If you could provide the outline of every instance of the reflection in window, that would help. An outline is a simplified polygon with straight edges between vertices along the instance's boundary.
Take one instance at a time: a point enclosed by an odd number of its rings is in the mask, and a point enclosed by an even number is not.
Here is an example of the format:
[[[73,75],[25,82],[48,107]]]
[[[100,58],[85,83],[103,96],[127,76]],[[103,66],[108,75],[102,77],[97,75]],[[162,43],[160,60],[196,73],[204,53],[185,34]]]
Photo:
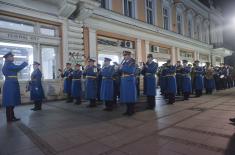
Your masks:
[[[163,14],[164,26],[163,24],[164,28],[164,29],[169,30],[169,13],[167,8],[163,8]]]
[[[132,0],[124,0],[124,15],[129,17],[134,18],[134,1]]]
[[[40,33],[44,35],[53,36],[55,36],[55,29],[51,28],[41,27],[40,29]]]
[[[33,47],[30,45],[19,44],[9,43],[0,42],[0,70],[2,70],[4,63],[3,55],[9,52],[11,52],[15,55],[14,58],[14,63],[18,65],[25,61],[31,64],[33,63]],[[18,79],[21,80],[29,80],[30,78],[30,73],[31,73],[33,69],[32,65],[28,65],[30,66],[25,67],[23,70],[18,73]],[[0,73],[0,79],[3,80],[4,78],[4,77],[1,71]]]
[[[10,29],[15,30],[27,32],[34,32],[34,26],[29,24],[27,24],[22,22],[10,21],[4,19],[0,19],[0,28]]]
[[[55,73],[56,67],[55,69],[56,63],[56,49],[55,47],[51,47],[47,46],[49,47],[42,47],[41,50],[42,67],[42,70],[44,79],[55,79]]]

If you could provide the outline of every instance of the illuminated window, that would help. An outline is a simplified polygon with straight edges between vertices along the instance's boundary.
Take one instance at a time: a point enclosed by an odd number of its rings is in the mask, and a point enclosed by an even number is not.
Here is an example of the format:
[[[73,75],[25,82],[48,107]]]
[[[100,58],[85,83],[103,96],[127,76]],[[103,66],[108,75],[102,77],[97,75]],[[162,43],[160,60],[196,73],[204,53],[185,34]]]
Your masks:
[[[55,79],[56,75],[56,56],[57,48],[52,46],[42,46],[41,48],[41,52],[42,66],[41,64],[44,79]]]
[[[33,46],[29,45],[21,44],[8,43],[0,42],[0,69],[1,71],[5,60],[3,59],[3,55],[7,54],[5,53],[12,52],[14,55],[14,62],[17,66],[18,65],[25,61],[26,63],[27,61],[29,65],[22,70],[18,73],[18,79],[21,80],[29,80],[30,76],[30,74],[33,70],[33,68],[31,64],[33,63]],[[3,74],[4,73],[0,72],[0,79],[3,80],[4,78]]]

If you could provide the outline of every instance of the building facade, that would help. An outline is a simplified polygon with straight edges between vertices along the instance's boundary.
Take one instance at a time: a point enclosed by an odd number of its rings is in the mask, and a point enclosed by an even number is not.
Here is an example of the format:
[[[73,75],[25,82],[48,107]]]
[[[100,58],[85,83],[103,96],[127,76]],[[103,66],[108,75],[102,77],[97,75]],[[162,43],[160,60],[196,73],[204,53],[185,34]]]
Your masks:
[[[127,50],[131,51],[133,56],[139,64],[146,61],[147,54],[151,52],[160,65],[166,62],[167,59],[171,59],[174,64],[178,60],[186,59],[191,63],[195,60],[200,60],[201,65],[208,61],[215,65],[219,65],[223,60],[225,56],[231,55],[232,51],[228,50],[223,47],[223,17],[220,11],[211,6],[210,8],[206,7],[197,0],[98,0],[25,0],[0,0],[0,67],[4,64],[3,55],[6,51],[11,50],[15,55],[16,63],[20,63],[24,60],[31,64],[35,60],[41,62],[41,67],[44,79],[44,87],[47,99],[58,99],[63,98],[62,87],[62,81],[59,77],[58,69],[64,68],[66,62],[79,63],[85,64],[88,57],[95,58],[98,63],[102,63],[104,57],[109,57],[120,64],[122,57],[122,51]],[[22,102],[29,102],[29,93],[25,92],[25,87],[32,71],[32,65],[21,72],[19,76],[21,86]],[[0,73],[0,77],[1,87],[4,80],[2,73]]]

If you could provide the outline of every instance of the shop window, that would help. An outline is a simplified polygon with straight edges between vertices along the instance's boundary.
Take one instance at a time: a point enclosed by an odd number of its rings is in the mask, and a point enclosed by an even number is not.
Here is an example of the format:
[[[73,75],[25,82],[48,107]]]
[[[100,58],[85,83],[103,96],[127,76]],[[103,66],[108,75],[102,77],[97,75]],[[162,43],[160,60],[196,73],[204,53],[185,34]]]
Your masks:
[[[110,58],[112,59],[111,64],[112,66],[114,61],[115,62],[120,63],[120,59],[118,54],[114,55],[116,54],[99,54],[98,57],[98,63],[102,66],[103,66],[104,60],[104,58],[107,58],[105,57]]]
[[[52,46],[42,46],[41,49],[41,57],[42,63],[41,68],[42,66],[42,71],[44,79],[55,79],[56,75],[56,58],[57,48]]]
[[[164,26],[163,24],[164,28],[164,29],[169,30],[169,9],[165,7],[163,9],[163,16],[164,24],[163,22]]]
[[[154,14],[153,11],[154,13],[153,7],[154,9],[153,4],[153,0],[146,0],[146,9],[147,19],[147,23],[152,24],[154,24]]]
[[[193,53],[184,51],[181,51],[180,54],[181,57],[188,58],[193,58]]]
[[[134,18],[135,17],[134,13],[135,15],[134,11],[135,13],[135,0],[125,0],[123,1],[124,3],[124,15],[129,17]]]
[[[50,36],[56,36],[56,30],[52,28],[42,27],[40,29],[40,34]]]
[[[33,70],[33,68],[31,64],[33,63],[33,46],[31,45],[20,44],[10,43],[0,42],[0,69],[1,71],[4,64],[5,60],[4,61],[3,55],[9,52],[12,52],[14,55],[14,62],[17,66],[18,65],[25,61],[28,62],[29,65],[22,70],[18,73],[18,79],[21,80],[28,80],[30,79],[30,75]],[[0,72],[0,79],[3,80],[4,78],[3,74],[4,73]]]
[[[15,30],[19,31],[30,32],[34,32],[34,26],[23,22],[12,21],[3,19],[0,19],[0,28]]]

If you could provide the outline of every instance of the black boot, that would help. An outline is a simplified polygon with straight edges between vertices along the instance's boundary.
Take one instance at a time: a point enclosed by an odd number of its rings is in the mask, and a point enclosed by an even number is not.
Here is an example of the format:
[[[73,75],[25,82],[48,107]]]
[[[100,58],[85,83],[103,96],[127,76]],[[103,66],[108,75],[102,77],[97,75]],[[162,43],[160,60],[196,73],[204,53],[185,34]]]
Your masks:
[[[34,108],[30,108],[32,109],[30,110],[37,111],[38,107],[38,102],[36,101],[34,101]]]
[[[6,107],[6,114],[7,122],[11,122],[12,118],[11,120],[10,109],[9,107]]]
[[[132,116],[135,112],[135,103],[131,103],[130,106],[129,116]]]
[[[91,99],[90,102],[90,103],[87,107],[89,108],[96,107],[96,100],[95,99]]]
[[[75,103],[76,105],[80,105],[81,103],[81,99],[79,98],[77,98]]]
[[[129,115],[130,111],[130,105],[128,104],[126,104],[126,112],[122,114],[125,115]]]
[[[70,93],[69,95],[68,93],[66,102],[69,103],[73,102],[73,99]]]
[[[14,112],[14,107],[11,107],[10,110],[10,117],[12,122],[20,121],[20,118],[16,118]]]

